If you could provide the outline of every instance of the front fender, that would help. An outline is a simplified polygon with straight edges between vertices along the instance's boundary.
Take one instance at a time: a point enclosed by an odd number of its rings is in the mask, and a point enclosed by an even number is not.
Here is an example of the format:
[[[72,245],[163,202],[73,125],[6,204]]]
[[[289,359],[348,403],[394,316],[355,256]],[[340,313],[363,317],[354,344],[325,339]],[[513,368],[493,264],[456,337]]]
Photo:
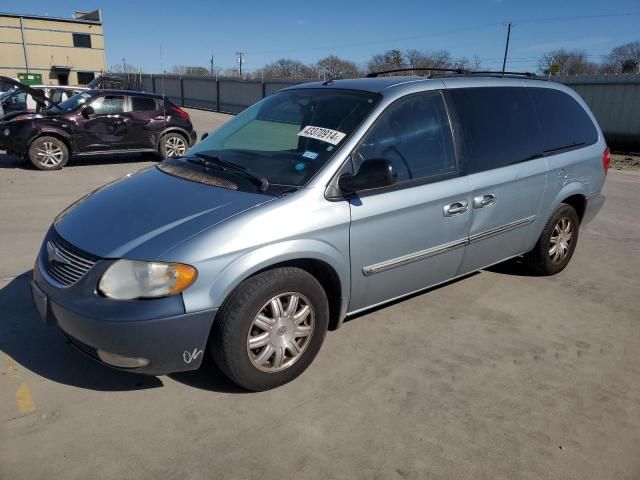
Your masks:
[[[341,319],[344,315],[348,304],[350,285],[350,276],[349,259],[331,244],[317,239],[296,239],[267,245],[238,256],[215,276],[209,289],[198,289],[192,292],[188,290],[182,294],[187,312],[207,309],[213,306],[219,307],[225,299],[241,282],[255,273],[274,265],[289,261],[305,259],[317,260],[328,264],[338,275],[341,285]]]

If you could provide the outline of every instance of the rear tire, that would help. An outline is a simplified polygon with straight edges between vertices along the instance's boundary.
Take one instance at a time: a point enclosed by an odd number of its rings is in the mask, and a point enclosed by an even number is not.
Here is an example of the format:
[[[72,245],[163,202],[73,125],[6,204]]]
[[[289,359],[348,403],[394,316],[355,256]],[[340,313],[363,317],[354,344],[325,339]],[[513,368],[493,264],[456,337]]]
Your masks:
[[[35,139],[31,144],[28,151],[28,158],[35,167],[40,170],[59,170],[65,166],[69,158],[69,152],[67,147],[64,142],[55,137],[47,136],[43,136]]]
[[[553,275],[563,270],[568,264],[571,259],[577,245],[580,220],[575,210],[572,206],[562,203],[547,222],[533,250],[526,254],[524,258],[527,265],[531,270],[540,275]]]
[[[311,363],[320,349],[327,331],[329,322],[329,308],[325,291],[315,277],[300,268],[285,267],[262,272],[244,281],[227,299],[217,314],[211,335],[210,347],[212,356],[219,369],[238,386],[251,391],[263,391],[285,384],[300,375]]]
[[[169,158],[174,158],[185,154],[189,147],[189,142],[182,134],[171,132],[166,134],[161,138],[158,151],[162,159]]]

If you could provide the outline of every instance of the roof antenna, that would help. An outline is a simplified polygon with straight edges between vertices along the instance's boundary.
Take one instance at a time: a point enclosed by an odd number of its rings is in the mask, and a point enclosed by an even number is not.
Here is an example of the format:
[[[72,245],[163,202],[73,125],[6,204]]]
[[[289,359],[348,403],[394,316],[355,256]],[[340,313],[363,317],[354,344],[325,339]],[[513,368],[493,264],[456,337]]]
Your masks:
[[[166,117],[166,102],[164,84],[164,79],[166,72],[164,71],[163,60],[163,52],[162,45],[160,45],[160,59],[162,76],[161,81],[162,107],[163,105],[163,135],[159,142],[165,142],[164,149],[161,143],[160,146],[160,150],[162,153],[162,159],[165,160],[166,158],[166,142],[165,137],[166,125],[167,118]]]

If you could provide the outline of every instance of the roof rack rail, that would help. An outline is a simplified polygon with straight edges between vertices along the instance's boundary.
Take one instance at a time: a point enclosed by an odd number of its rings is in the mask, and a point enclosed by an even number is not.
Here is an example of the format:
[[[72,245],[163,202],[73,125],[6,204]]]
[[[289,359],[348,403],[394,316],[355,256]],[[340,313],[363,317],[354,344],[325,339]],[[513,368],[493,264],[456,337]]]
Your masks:
[[[522,76],[530,78],[535,77],[539,77],[535,73],[529,72],[523,72],[501,71],[466,71],[465,74],[474,74],[485,75],[487,74],[499,76]]]
[[[404,68],[381,71],[368,73],[366,76],[368,78],[374,78],[384,74],[404,72],[419,71],[447,72],[461,74],[470,73],[464,69],[456,68],[438,68],[416,67],[414,68]]]

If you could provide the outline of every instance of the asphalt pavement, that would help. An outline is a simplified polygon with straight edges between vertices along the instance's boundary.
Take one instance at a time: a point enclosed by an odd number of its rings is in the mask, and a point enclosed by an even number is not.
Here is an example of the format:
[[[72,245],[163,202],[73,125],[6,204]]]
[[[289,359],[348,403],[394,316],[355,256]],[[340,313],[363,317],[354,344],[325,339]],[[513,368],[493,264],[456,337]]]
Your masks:
[[[293,479],[621,479],[638,480],[640,471],[640,173],[611,171],[605,185],[606,205],[595,221],[582,229],[575,256],[565,271],[554,277],[532,277],[516,262],[509,262],[348,321],[341,329],[329,333],[320,354],[306,373],[288,385],[269,392],[250,394],[237,390],[209,362],[201,371],[154,378],[119,372],[92,362],[67,344],[59,331],[43,326],[31,302],[28,285],[31,268],[43,236],[56,214],[77,198],[111,180],[154,163],[149,156],[73,160],[60,172],[41,172],[23,167],[16,159],[0,154],[0,479]],[[191,110],[199,134],[220,124],[227,116]]]

